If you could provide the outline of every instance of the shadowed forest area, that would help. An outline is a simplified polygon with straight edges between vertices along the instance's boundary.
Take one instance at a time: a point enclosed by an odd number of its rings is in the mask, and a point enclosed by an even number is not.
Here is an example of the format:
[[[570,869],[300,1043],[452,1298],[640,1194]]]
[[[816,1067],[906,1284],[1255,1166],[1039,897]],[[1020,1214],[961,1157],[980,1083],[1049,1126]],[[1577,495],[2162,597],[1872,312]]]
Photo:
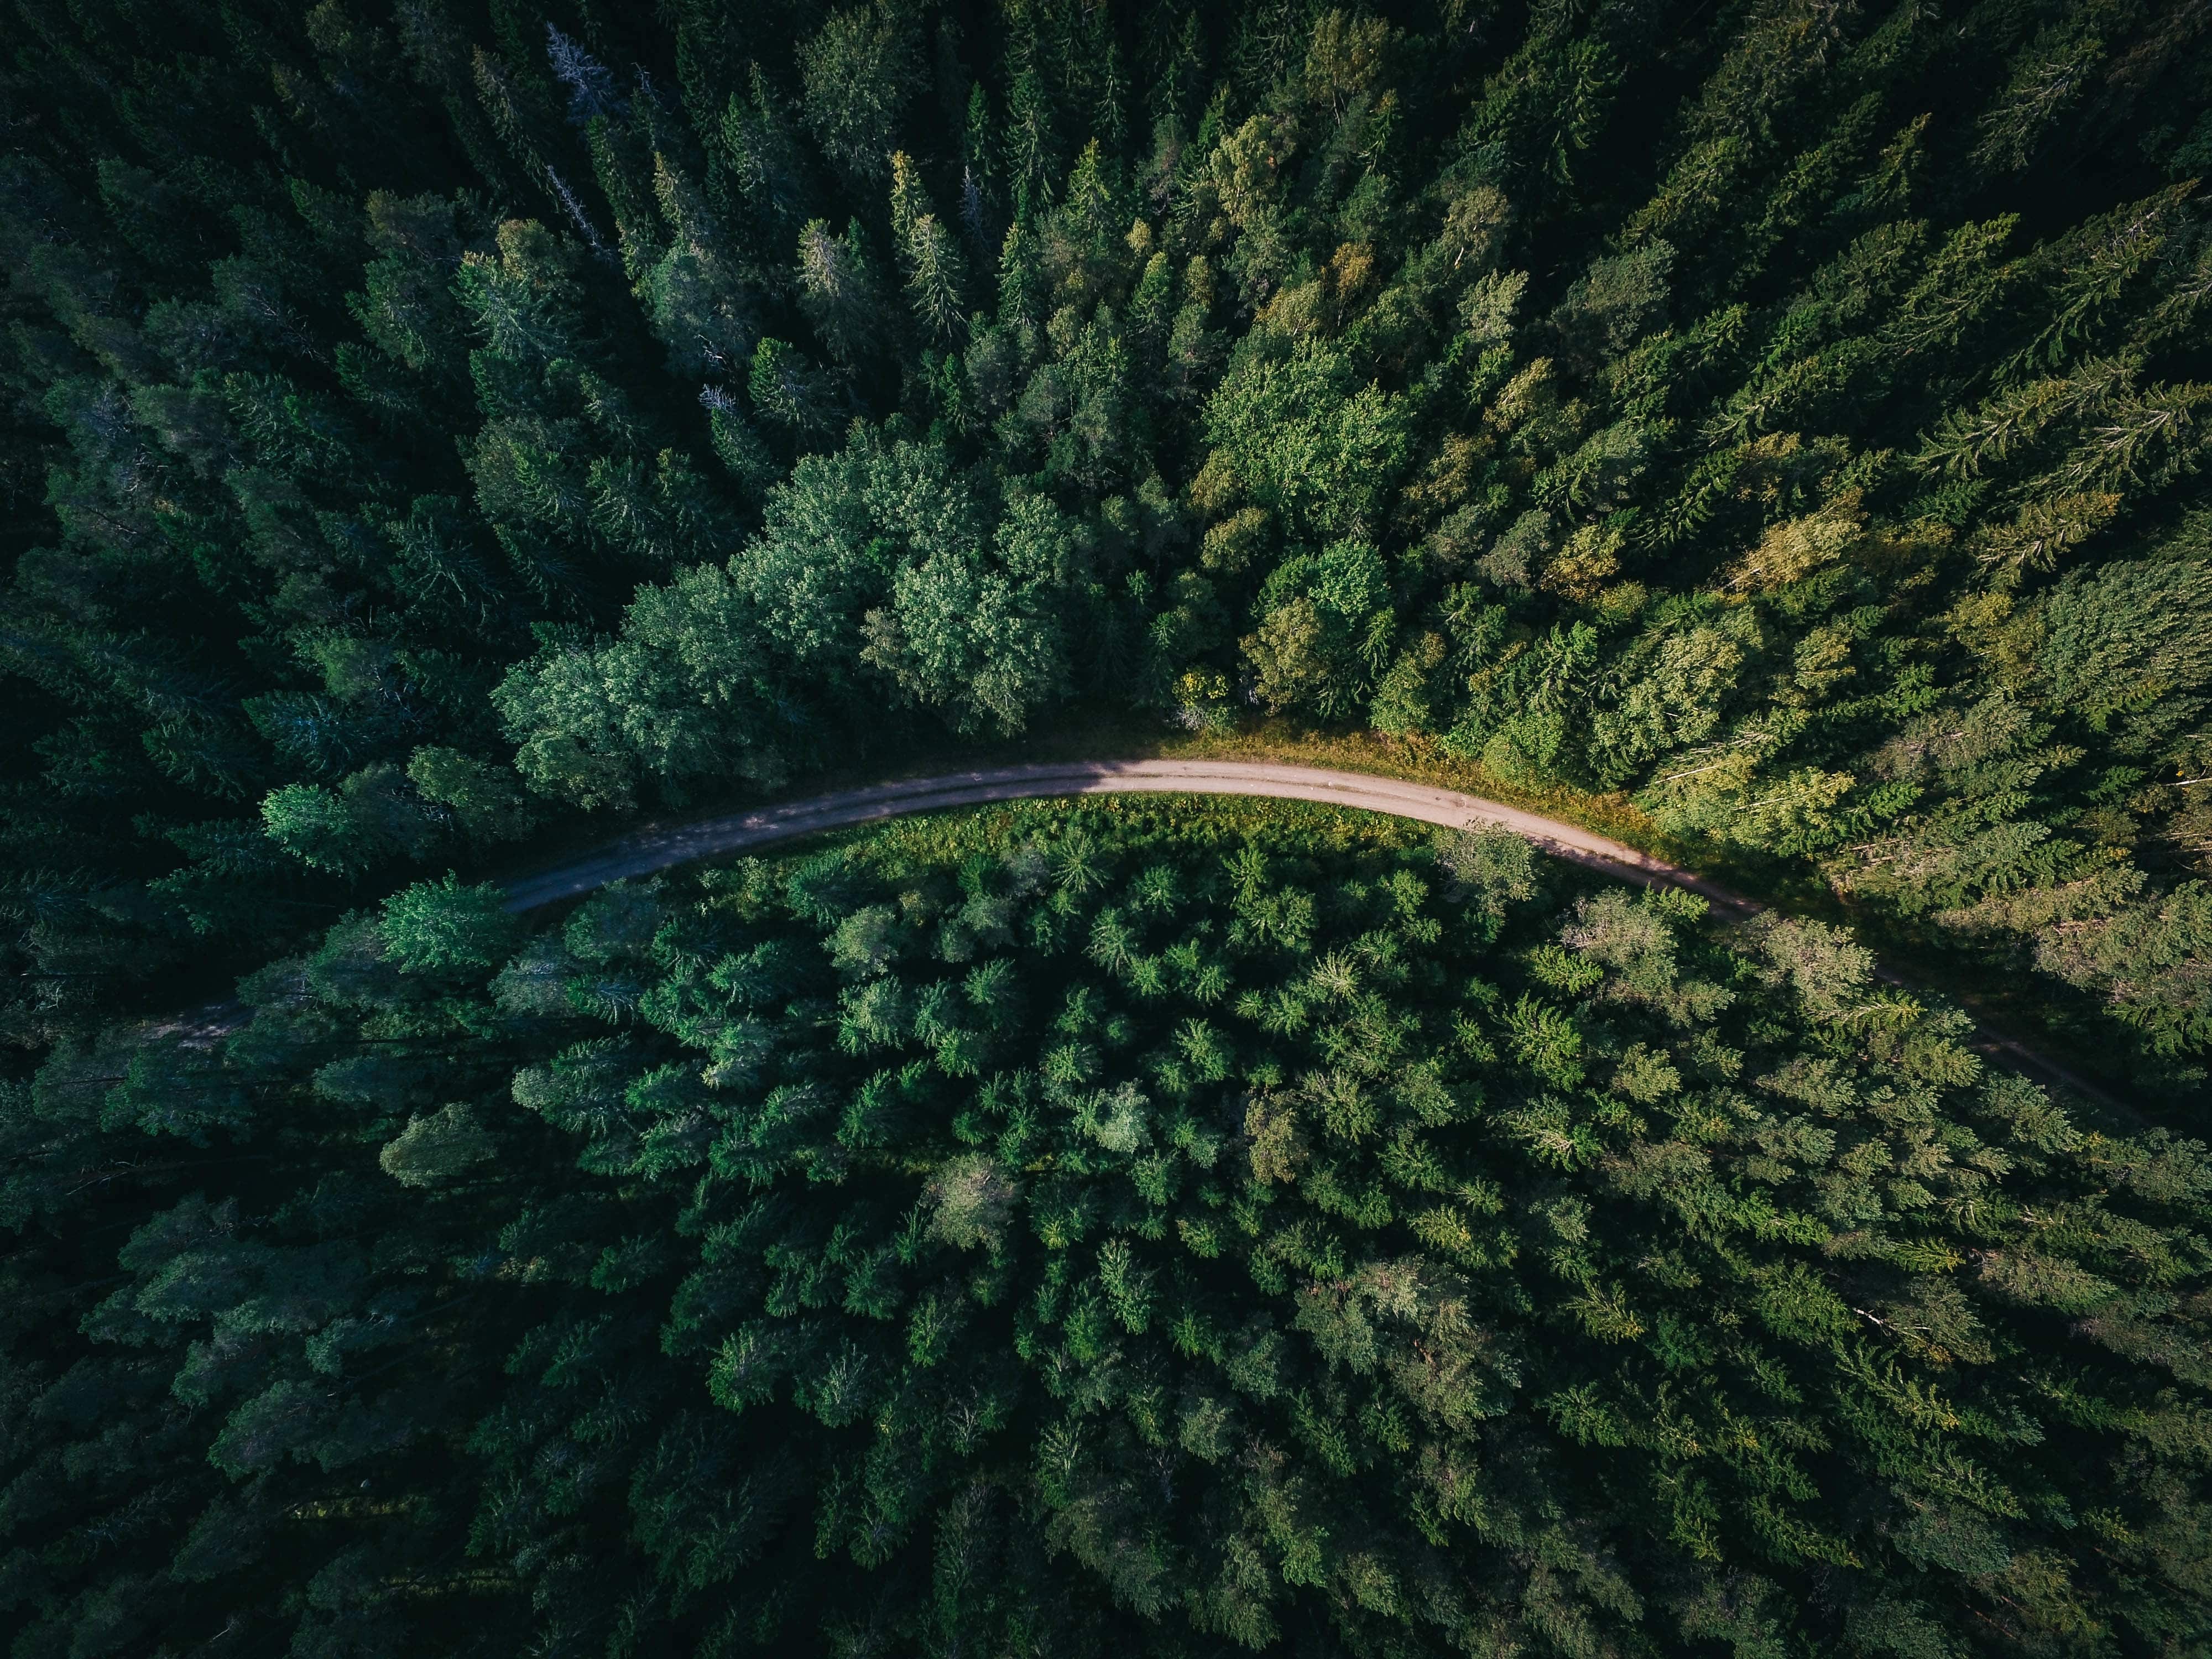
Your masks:
[[[510,915],[495,887],[422,883],[245,981],[246,1020],[223,1038],[126,1031],[49,1062],[31,1100],[46,1134],[7,1182],[13,1358],[6,1577],[32,1653],[160,1651],[652,1653],[2162,1654],[2200,1651],[2206,1634],[2209,1160],[2201,1142],[2098,1133],[1958,1046],[1966,1019],[1875,984],[1867,952],[1818,921],[1709,922],[1703,901],[1546,866],[1516,837],[1440,832],[1316,806],[1019,806],[845,835],[829,849],[611,888],[551,923]]]
[[[2146,1087],[2195,1085],[2212,1025],[2212,526],[2196,515],[2211,267],[2196,179],[2212,152],[2203,15],[2157,4],[1475,6],[1368,11],[1164,7],[619,9],[30,3],[12,26],[0,230],[8,252],[6,849],[15,1035],[34,1048],[135,996],[151,1007],[415,876],[480,858],[557,815],[686,799],[1109,704],[1218,726],[1249,710],[1432,738],[1509,782],[1622,792],[1690,848],[1805,872],[1927,945],[2013,965],[2089,1010]]]
[[[2212,7],[2137,0],[1445,0],[1395,5],[345,0],[12,0],[0,24],[0,1218],[15,1231],[1,1285],[0,1613],[20,1653],[954,1653],[2176,1656],[2212,1645],[2212,1298],[2201,1103],[2212,1083]],[[842,836],[817,850],[624,887],[526,926],[483,878],[555,839],[1086,724],[1227,737],[1267,720],[1632,817],[1679,856],[1909,951],[1924,993],[1881,987],[1852,934],[1809,919],[1740,927],[1530,861],[1517,845],[1268,807],[1020,808]],[[2106,1121],[1979,1067],[1941,989],[2000,981],[2168,1128]]]

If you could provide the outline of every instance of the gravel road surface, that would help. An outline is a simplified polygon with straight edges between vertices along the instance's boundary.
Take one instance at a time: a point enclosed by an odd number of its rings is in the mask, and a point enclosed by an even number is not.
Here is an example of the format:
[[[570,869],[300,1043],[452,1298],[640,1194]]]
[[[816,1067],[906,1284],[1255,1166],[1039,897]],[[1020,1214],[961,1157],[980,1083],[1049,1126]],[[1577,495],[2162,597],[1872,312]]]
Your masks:
[[[1143,760],[1033,764],[980,769],[857,788],[623,836],[591,853],[508,883],[509,909],[526,911],[576,896],[615,881],[815,833],[919,812],[1031,798],[1116,793],[1203,793],[1304,800],[1369,811],[1456,829],[1499,829],[1521,836],[1552,856],[1645,884],[1668,884],[1697,893],[1729,915],[1746,918],[1765,908],[1687,871],[1574,824],[1460,792],[1385,777],[1264,762]],[[1980,1026],[1967,1042],[1985,1056],[2041,1082],[2062,1085],[2134,1120],[2133,1109],[2100,1088],[2008,1037]],[[1903,984],[1893,974],[1881,969],[1882,980]]]

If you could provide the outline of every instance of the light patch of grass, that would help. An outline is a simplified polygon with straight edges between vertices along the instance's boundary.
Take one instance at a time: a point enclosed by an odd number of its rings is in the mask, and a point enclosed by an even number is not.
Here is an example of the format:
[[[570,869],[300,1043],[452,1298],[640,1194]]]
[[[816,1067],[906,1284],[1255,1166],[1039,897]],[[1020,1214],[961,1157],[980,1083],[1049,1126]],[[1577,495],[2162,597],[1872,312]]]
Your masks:
[[[1247,797],[1121,795],[1041,798],[906,816],[813,836],[769,860],[777,866],[816,855],[826,848],[848,848],[872,862],[921,866],[954,863],[975,852],[1002,855],[1028,843],[1048,845],[1075,834],[1085,834],[1116,852],[1140,852],[1153,846],[1204,847],[1229,851],[1256,839],[1276,851],[1312,854],[1397,850],[1425,843],[1436,832],[1427,824],[1326,804]]]

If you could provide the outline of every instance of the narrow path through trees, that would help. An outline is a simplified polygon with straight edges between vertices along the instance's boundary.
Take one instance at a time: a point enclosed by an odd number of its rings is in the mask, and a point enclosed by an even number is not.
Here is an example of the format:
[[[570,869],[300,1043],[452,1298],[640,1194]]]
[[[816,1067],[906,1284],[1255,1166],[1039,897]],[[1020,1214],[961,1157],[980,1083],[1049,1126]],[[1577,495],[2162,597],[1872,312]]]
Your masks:
[[[1375,775],[1263,762],[1153,759],[1026,764],[957,772],[861,787],[625,836],[586,854],[507,884],[510,910],[526,911],[583,894],[611,882],[811,834],[919,812],[1024,799],[1084,794],[1177,793],[1255,796],[1316,802],[1388,814],[1460,830],[1499,829],[1523,837],[1552,856],[1644,884],[1668,884],[1697,893],[1729,915],[1747,918],[1766,908],[1694,873],[1578,826],[1454,790]],[[2103,1090],[2010,1038],[1982,1025],[1968,1041],[1980,1054],[2039,1081],[2063,1085],[2133,1121],[2137,1114]]]
[[[1363,774],[1261,762],[1155,759],[1027,764],[957,772],[871,786],[627,836],[560,866],[509,883],[510,908],[520,912],[584,893],[616,880],[810,834],[912,813],[1021,799],[1100,793],[1173,793],[1269,797],[1358,808],[1457,829],[1497,828],[1523,836],[1550,854],[1640,881],[1678,885],[1702,894],[1720,907],[1747,916],[1764,908],[1672,865],[1573,824],[1449,789]]]

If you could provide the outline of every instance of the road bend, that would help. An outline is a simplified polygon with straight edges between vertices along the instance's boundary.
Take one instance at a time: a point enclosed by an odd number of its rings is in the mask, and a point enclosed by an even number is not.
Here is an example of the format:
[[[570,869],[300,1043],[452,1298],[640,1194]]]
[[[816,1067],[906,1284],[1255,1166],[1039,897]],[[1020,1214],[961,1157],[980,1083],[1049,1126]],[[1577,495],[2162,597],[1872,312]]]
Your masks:
[[[915,813],[1036,798],[1129,793],[1200,793],[1307,801],[1380,813],[1458,830],[1497,830],[1519,836],[1551,856],[1618,878],[1694,892],[1729,915],[1747,919],[1766,907],[1680,867],[1575,824],[1461,792],[1393,778],[1266,762],[1154,759],[1023,764],[954,772],[845,790],[672,826],[638,830],[552,867],[507,882],[508,909],[525,912],[575,897],[613,882],[814,834]],[[2060,1084],[2132,1121],[2139,1121],[2134,1109],[2057,1063],[1987,1026],[1978,1026],[1967,1043],[1986,1057],[2042,1083]],[[1906,983],[1887,970],[1880,969],[1886,982]]]

